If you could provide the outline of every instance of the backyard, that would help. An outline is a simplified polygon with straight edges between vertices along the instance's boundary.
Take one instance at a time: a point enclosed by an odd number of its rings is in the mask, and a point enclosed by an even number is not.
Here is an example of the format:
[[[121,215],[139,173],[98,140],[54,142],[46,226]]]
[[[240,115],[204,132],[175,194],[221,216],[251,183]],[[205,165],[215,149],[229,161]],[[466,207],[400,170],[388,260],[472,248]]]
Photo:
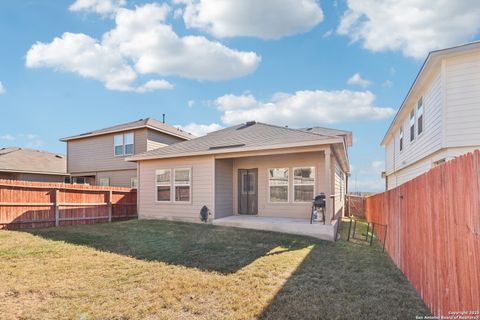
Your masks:
[[[3,319],[50,319],[55,318],[90,319],[256,319],[414,319],[416,315],[430,315],[429,311],[406,279],[379,246],[369,246],[340,240],[335,243],[285,234],[177,222],[135,220],[117,223],[19,231],[0,231],[0,313]]]

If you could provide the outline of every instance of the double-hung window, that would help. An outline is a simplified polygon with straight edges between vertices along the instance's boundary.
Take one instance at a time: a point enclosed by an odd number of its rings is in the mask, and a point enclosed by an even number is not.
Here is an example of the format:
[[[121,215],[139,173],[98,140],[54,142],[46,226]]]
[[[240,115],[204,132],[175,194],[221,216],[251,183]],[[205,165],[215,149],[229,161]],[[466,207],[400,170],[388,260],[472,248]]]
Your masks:
[[[401,152],[403,149],[404,140],[404,136],[403,127],[400,128],[399,137],[399,148]]]
[[[415,109],[413,109],[410,114],[410,119],[409,123],[410,127],[410,141],[413,141],[415,138]]]
[[[131,132],[130,133],[120,134],[114,136],[114,156],[132,155],[134,154],[134,134],[135,133]]]
[[[190,202],[191,194],[191,168],[174,168],[174,184],[175,202]]]
[[[159,202],[170,202],[171,200],[171,169],[159,169],[157,170],[156,171],[156,200]]]
[[[109,178],[100,178],[99,181],[99,185],[102,186],[109,186],[110,184]]]
[[[418,102],[417,111],[417,123],[418,135],[420,135],[423,131],[423,123],[424,123],[423,119],[424,109],[423,102],[423,98],[420,98]]]
[[[294,188],[294,202],[311,202],[314,197],[315,187],[315,167],[303,167],[301,168],[294,168],[294,178],[293,182]]]
[[[275,203],[280,202],[288,202],[289,186],[289,168],[269,168],[268,171],[269,195],[269,201]]]

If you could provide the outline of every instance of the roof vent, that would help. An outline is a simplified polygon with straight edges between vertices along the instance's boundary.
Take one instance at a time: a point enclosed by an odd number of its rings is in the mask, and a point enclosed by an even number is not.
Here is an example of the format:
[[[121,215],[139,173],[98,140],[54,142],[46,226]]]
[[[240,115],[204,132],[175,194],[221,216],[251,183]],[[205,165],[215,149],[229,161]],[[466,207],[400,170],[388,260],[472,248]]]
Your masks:
[[[64,157],[64,156],[56,154],[55,157],[58,158],[63,159]]]
[[[256,121],[249,121],[245,123],[245,126],[250,126],[256,124]]]
[[[310,131],[314,128],[307,128],[306,131]]]
[[[233,144],[231,145],[215,146],[213,146],[209,147],[209,150],[215,150],[220,149],[233,148],[242,147],[246,145],[244,144]]]

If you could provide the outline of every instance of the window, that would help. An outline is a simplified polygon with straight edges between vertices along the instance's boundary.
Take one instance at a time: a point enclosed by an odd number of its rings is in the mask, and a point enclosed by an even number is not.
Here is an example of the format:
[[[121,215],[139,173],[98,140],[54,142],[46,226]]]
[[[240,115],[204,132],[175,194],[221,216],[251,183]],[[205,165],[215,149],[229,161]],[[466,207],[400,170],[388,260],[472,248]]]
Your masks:
[[[67,184],[71,184],[72,182],[72,178],[70,177],[64,177],[64,183]]]
[[[132,132],[123,134],[115,135],[114,138],[114,156],[133,155],[134,153],[134,134],[135,133]]]
[[[124,154],[127,155],[133,155],[134,153],[134,136],[133,132],[131,133],[124,134]]]
[[[304,167],[302,168],[294,168],[294,202],[310,202],[314,199],[315,179],[315,167]]]
[[[254,194],[255,192],[255,173],[253,172],[243,172],[242,174],[242,178],[243,182],[242,185],[243,189],[241,190],[242,192],[242,194]]]
[[[272,168],[268,170],[269,177],[269,202],[288,202],[288,198],[289,190],[288,192],[289,184],[289,168]]]
[[[417,113],[417,120],[418,124],[417,125],[418,131],[418,135],[420,135],[423,131],[423,115],[424,111],[423,102],[423,98],[420,98],[419,102],[418,100]]]
[[[115,135],[114,138],[114,146],[115,144],[114,151],[114,155],[117,156],[122,156],[123,154],[123,134],[119,134],[121,135]]]
[[[156,170],[156,185],[157,201],[162,202],[167,202],[171,201],[171,170],[169,169],[158,169],[160,170]]]
[[[102,186],[109,186],[109,178],[100,178],[99,181],[99,185]]]
[[[403,127],[400,128],[399,137],[399,146],[401,152],[403,149],[403,144],[404,138]]]
[[[135,188],[134,189],[138,188],[138,182],[137,177],[132,177],[131,180],[131,188]]]
[[[86,184],[86,178],[84,177],[74,177],[73,180],[73,184]]]
[[[413,141],[415,137],[415,110],[412,110],[410,114],[410,119],[409,123],[410,127],[410,141]]]
[[[175,198],[175,202],[190,202],[191,180],[191,169],[187,168],[175,168],[174,171],[174,182]]]

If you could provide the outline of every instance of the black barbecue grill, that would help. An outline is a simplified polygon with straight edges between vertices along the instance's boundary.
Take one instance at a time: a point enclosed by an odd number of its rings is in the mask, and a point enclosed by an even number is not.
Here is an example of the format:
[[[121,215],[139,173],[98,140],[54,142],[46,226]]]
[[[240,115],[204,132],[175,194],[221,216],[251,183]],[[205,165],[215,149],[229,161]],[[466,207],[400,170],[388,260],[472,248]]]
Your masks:
[[[324,225],[325,223],[325,215],[326,201],[326,197],[324,193],[320,193],[320,194],[316,196],[313,200],[312,205],[311,219],[310,224],[314,224],[312,223],[318,221],[318,214],[321,213],[322,215],[322,220]]]

